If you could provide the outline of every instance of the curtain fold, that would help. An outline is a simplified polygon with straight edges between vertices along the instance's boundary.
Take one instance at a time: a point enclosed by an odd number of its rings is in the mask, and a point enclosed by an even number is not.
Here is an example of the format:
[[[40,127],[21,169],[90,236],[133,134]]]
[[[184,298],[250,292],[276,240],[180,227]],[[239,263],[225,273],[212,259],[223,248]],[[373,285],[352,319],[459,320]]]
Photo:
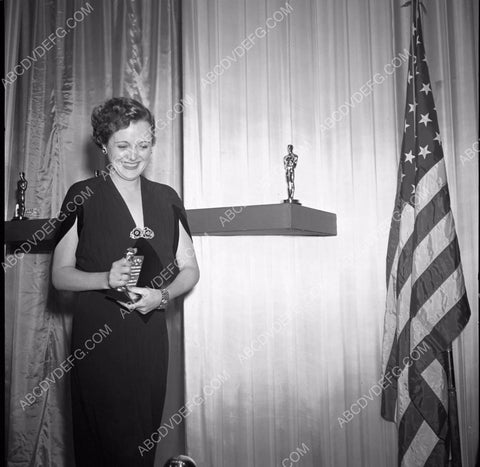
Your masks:
[[[183,7],[183,91],[194,100],[184,113],[184,189],[186,205],[192,208],[277,203],[287,198],[283,159],[290,142],[299,156],[295,196],[306,206],[337,213],[338,235],[332,238],[284,237],[196,237],[195,242],[202,278],[185,303],[186,399],[194,401],[203,396],[187,419],[187,449],[201,467],[227,465],[233,467],[287,465],[346,467],[396,465],[396,427],[380,419],[380,402],[375,385],[381,378],[381,349],[385,303],[385,265],[387,240],[394,200],[405,103],[410,12],[397,1],[273,0],[226,2],[222,0],[185,0]],[[455,345],[456,369],[464,465],[474,466],[478,437],[478,363],[474,354],[478,346],[477,223],[478,198],[477,153],[467,161],[461,156],[477,142],[478,23],[473,19],[479,6],[468,0],[454,4],[443,0],[426,4],[428,12],[423,22],[427,54],[439,118],[465,275],[473,315],[469,325]],[[346,411],[357,411],[359,400],[364,407],[350,419]]]
[[[94,170],[105,168],[103,157],[91,140],[90,114],[94,106],[111,97],[123,95],[139,99],[152,110],[156,118],[164,116],[181,97],[180,66],[180,10],[178,1],[119,0],[51,0],[38,2],[23,1],[7,1],[7,71],[16,70],[15,79],[6,86],[6,114],[8,123],[6,145],[6,218],[13,217],[16,184],[19,171],[25,171],[27,180],[26,207],[38,209],[40,218],[56,217],[67,189],[73,182],[93,176]],[[68,378],[64,375],[41,390],[37,388],[69,355],[71,317],[68,312],[69,295],[54,291],[50,284],[50,254],[26,254],[6,271],[6,368],[8,443],[8,466],[45,465],[73,466]],[[181,189],[181,119],[176,119],[159,129],[152,163],[146,176]],[[183,318],[180,312],[168,317],[171,340],[170,375],[166,406],[166,420],[183,402],[183,351],[181,325]],[[183,450],[183,432],[181,427],[170,434],[158,450],[157,461],[161,466],[166,458]],[[25,406],[25,397],[35,389],[35,403]]]

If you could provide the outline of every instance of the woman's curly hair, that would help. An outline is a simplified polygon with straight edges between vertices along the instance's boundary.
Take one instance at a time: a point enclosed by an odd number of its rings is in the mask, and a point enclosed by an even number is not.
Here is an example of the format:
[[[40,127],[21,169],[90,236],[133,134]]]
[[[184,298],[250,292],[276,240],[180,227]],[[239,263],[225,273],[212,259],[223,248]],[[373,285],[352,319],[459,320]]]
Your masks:
[[[153,145],[155,142],[155,121],[151,112],[139,102],[133,99],[125,97],[117,97],[110,99],[94,108],[91,117],[91,122],[93,129],[93,141],[101,148],[108,143],[111,136],[118,130],[127,128],[131,122],[144,121],[149,122]]]

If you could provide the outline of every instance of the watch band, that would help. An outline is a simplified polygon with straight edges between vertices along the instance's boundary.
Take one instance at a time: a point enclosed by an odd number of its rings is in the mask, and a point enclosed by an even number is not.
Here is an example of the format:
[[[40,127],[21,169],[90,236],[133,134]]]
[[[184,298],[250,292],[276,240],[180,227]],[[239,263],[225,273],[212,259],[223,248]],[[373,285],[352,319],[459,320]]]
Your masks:
[[[168,304],[170,299],[168,290],[166,289],[162,289],[160,290],[162,297],[159,306],[160,309],[164,309],[166,308]]]

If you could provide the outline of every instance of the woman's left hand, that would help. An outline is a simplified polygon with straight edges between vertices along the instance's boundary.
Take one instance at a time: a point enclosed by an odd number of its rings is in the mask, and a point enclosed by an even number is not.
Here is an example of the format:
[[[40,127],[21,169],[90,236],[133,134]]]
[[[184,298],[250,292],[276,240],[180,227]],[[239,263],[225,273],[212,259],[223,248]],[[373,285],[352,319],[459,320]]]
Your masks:
[[[146,314],[153,310],[157,309],[161,302],[162,296],[160,290],[147,287],[146,288],[140,287],[136,287],[132,286],[128,288],[128,292],[142,296],[139,300],[133,303],[126,305],[130,311],[136,310],[142,314]]]

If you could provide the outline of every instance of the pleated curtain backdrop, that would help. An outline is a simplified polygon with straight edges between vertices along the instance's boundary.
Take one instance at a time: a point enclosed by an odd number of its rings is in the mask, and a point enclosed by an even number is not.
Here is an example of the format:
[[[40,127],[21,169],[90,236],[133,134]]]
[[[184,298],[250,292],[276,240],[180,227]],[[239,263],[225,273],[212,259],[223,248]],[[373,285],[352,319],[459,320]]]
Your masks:
[[[180,3],[174,0],[149,1],[47,0],[38,2],[23,0],[6,2],[7,71],[15,70],[19,73],[6,88],[6,119],[8,123],[6,134],[6,218],[11,219],[14,211],[16,182],[22,170],[27,178],[26,207],[38,209],[40,218],[57,217],[65,192],[73,182],[94,176],[94,169],[104,169],[104,157],[91,140],[90,114],[94,106],[113,96],[128,96],[141,100],[165,125],[159,125],[153,159],[147,174],[148,178],[171,185],[181,193],[181,156],[182,148],[181,115],[169,121],[169,111],[181,98]],[[36,389],[36,402],[30,407],[22,406],[21,401],[70,355],[71,316],[68,312],[68,295],[55,292],[50,285],[50,253],[26,255],[14,266],[6,270],[6,404],[8,435],[8,466],[73,466],[68,377],[61,377],[44,392]],[[167,420],[183,403],[183,373],[182,314],[169,316],[171,366],[165,416]],[[157,457],[158,465],[162,465],[166,459],[184,449],[184,433],[181,427],[170,433]],[[44,50],[41,44],[51,33],[55,39],[55,48],[48,39]],[[23,63],[27,71],[15,66],[28,57]]]
[[[385,261],[388,232],[392,215],[404,114],[407,65],[404,55],[410,44],[410,11],[398,1],[296,0],[185,0],[183,6],[184,95],[193,97],[184,115],[184,201],[189,208],[221,206],[238,207],[218,220],[218,228],[241,217],[252,204],[278,203],[287,197],[283,160],[290,142],[299,156],[295,195],[305,206],[333,212],[338,216],[338,236],[330,238],[248,236],[196,238],[195,243],[202,275],[200,282],[185,302],[186,398],[195,407],[187,421],[187,447],[200,466],[384,467],[397,465],[396,426],[380,419],[380,398],[368,391],[381,379],[381,351],[385,302]],[[478,310],[477,259],[478,157],[463,158],[477,143],[478,26],[476,2],[425,1],[428,10],[423,26],[434,96],[439,117],[459,241],[473,316],[454,348],[464,465],[474,467],[478,440]],[[374,398],[349,422],[344,413],[365,394]]]

